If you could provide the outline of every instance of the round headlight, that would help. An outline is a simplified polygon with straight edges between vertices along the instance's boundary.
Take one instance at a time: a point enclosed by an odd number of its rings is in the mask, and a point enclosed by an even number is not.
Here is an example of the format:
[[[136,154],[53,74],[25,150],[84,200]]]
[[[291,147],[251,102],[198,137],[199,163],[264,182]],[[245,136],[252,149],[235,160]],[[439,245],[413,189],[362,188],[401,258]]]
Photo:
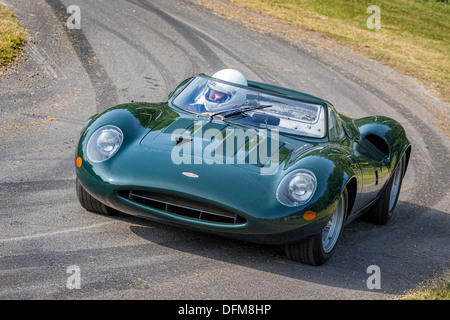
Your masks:
[[[87,156],[89,160],[95,163],[101,162],[106,160],[110,158],[117,152],[121,145],[123,140],[123,133],[117,126],[107,125],[96,130],[89,139],[87,146]]]
[[[278,186],[276,196],[279,202],[287,206],[293,207],[302,205],[307,203],[311,199],[314,194],[317,184],[315,175],[311,171],[304,169],[299,169],[291,172],[285,176]]]

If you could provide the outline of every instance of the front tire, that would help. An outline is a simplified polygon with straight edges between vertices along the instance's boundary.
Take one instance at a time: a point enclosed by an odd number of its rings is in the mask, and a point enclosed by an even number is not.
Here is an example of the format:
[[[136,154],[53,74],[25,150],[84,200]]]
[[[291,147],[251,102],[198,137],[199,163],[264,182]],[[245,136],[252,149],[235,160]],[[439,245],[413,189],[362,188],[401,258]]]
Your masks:
[[[89,211],[100,213],[108,215],[113,215],[115,212],[115,210],[105,205],[93,197],[86,191],[77,178],[76,181],[76,190],[78,199],[80,203],[83,208]]]
[[[335,249],[343,232],[348,206],[348,193],[345,188],[341,195],[337,206],[328,223],[320,233],[314,236],[285,246],[287,256],[292,260],[311,265],[318,266],[327,262],[335,252]]]

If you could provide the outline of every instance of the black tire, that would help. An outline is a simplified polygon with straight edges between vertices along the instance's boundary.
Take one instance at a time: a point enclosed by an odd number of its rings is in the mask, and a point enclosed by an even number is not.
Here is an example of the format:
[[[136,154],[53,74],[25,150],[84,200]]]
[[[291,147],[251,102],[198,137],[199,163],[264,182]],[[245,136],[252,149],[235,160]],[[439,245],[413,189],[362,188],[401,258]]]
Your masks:
[[[371,207],[367,213],[365,213],[363,219],[369,222],[381,225],[385,225],[389,221],[393,214],[397,204],[405,171],[405,155],[400,160],[394,172],[394,174],[391,178],[382,194],[375,204]]]
[[[100,213],[108,215],[112,215],[117,212],[113,209],[105,205],[93,197],[85,190],[77,178],[76,181],[76,191],[78,199],[80,203],[83,208],[89,211]]]
[[[285,246],[287,256],[292,260],[307,264],[317,266],[321,265],[327,262],[335,252],[335,249],[342,235],[348,208],[348,193],[345,188],[340,198],[338,205],[333,214],[329,224],[317,235],[299,241]],[[330,224],[336,218],[336,229],[333,233],[333,239],[324,237],[331,229]]]

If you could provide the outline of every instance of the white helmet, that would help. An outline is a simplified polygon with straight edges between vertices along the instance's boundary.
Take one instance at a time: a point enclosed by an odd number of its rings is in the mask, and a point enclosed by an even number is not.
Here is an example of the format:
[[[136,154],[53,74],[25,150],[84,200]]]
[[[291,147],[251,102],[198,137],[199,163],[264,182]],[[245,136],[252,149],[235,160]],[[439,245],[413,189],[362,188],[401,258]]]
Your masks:
[[[213,81],[208,81],[204,104],[207,111],[214,112],[219,112],[242,106],[246,99],[246,90],[219,82]],[[214,74],[212,77],[220,80],[245,86],[248,85],[246,78],[240,72],[233,69],[223,69]]]

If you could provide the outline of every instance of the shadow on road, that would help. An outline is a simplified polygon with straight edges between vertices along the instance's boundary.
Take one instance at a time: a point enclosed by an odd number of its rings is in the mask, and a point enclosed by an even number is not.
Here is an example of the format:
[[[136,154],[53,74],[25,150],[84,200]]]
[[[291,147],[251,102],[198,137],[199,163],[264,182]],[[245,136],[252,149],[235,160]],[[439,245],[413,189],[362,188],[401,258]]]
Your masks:
[[[324,266],[314,267],[291,261],[285,256],[283,247],[262,245],[245,242],[173,227],[145,221],[130,228],[133,233],[148,241],[171,249],[265,272],[333,287],[365,291],[376,290],[391,294],[402,294],[407,290],[416,286],[427,277],[448,267],[448,236],[447,232],[448,214],[425,207],[406,202],[399,202],[396,214],[386,226],[378,226],[357,220],[348,225],[335,254]],[[379,266],[381,289],[369,289],[366,282],[374,273],[368,269],[372,265]],[[160,232],[156,233],[154,229],[164,228],[164,232],[175,233],[177,237],[175,241],[160,242]]]

